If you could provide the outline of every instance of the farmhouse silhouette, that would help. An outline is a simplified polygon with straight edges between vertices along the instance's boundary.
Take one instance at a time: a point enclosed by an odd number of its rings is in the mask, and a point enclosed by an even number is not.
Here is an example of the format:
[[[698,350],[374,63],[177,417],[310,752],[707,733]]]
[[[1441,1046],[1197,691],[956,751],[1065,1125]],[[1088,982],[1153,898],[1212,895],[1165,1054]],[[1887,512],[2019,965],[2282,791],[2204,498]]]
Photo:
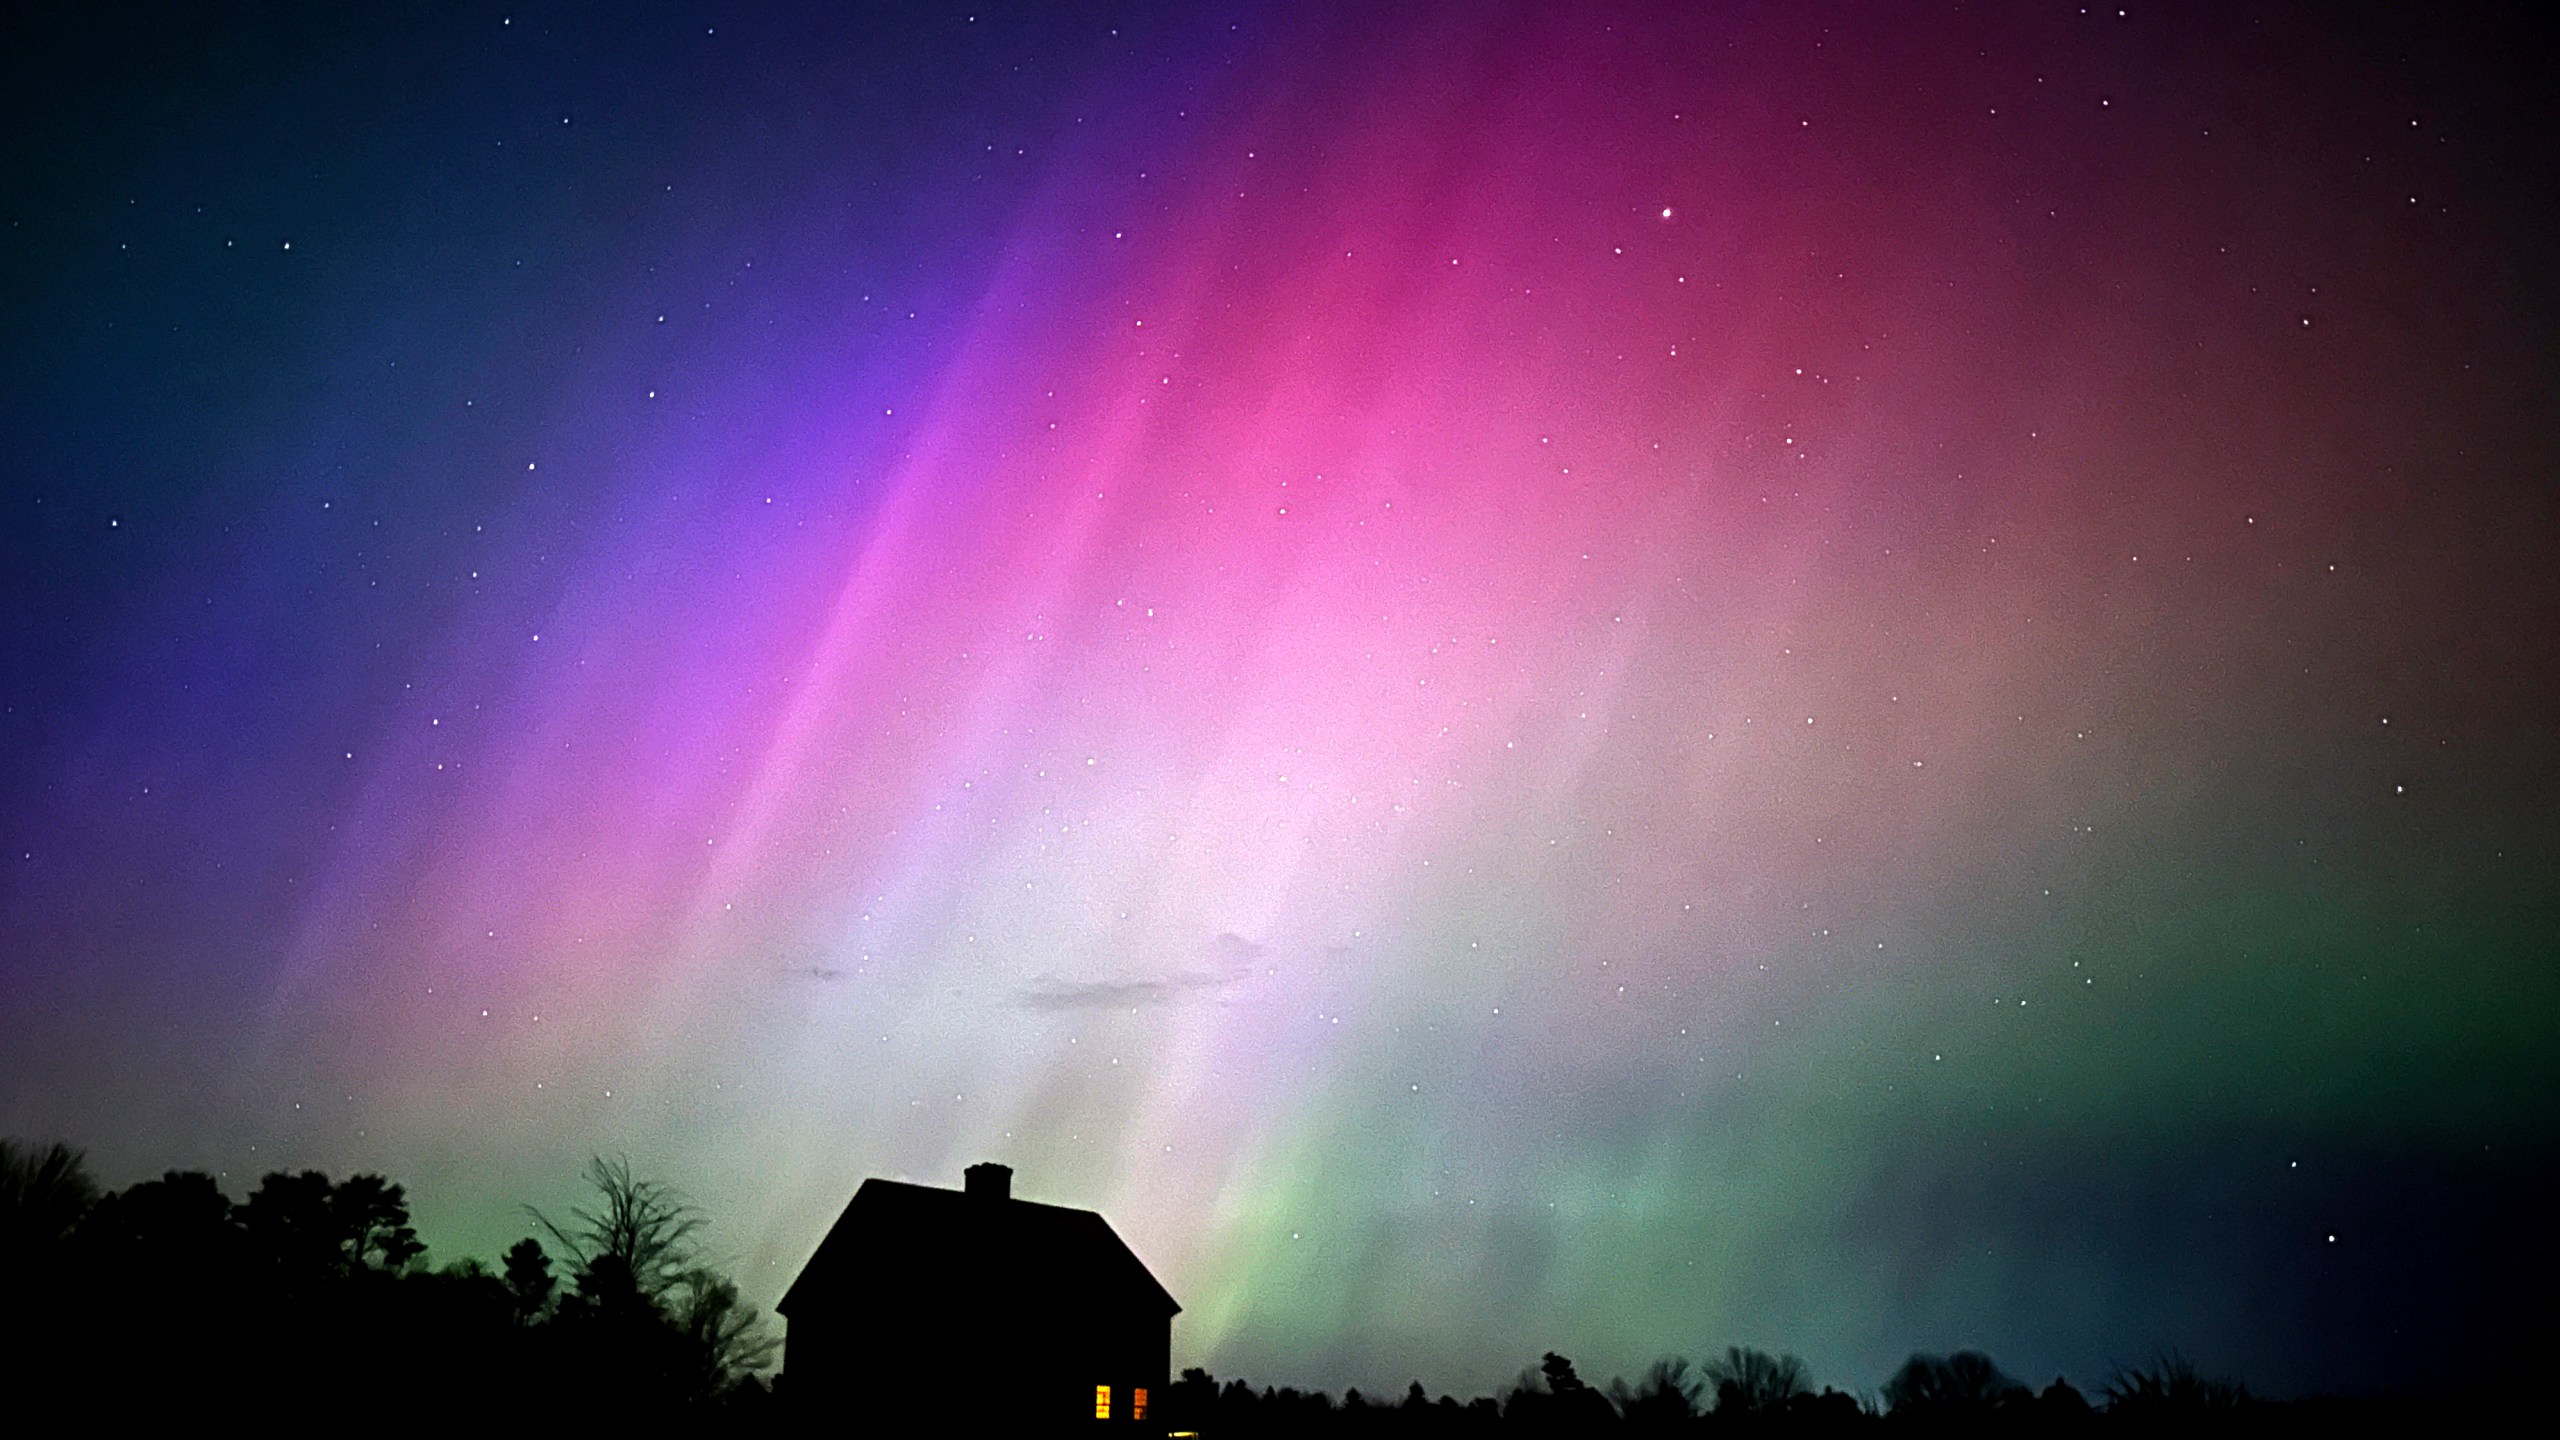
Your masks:
[[[975,1419],[1038,1430],[1109,1422],[1161,1420],[1170,1358],[1171,1323],[1179,1305],[1098,1213],[1013,1198],[1010,1167],[984,1162],[967,1168],[961,1191],[873,1178],[865,1180],[776,1307],[788,1320],[781,1384],[803,1413],[904,1417],[964,1395]]]

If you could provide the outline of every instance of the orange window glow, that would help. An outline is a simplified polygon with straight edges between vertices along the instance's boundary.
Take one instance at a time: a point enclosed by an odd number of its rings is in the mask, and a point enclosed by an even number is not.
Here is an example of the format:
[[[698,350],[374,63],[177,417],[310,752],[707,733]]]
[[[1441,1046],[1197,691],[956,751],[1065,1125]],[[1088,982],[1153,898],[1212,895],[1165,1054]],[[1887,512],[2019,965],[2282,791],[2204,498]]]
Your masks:
[[[1095,1394],[1095,1418],[1108,1420],[1111,1416],[1111,1387],[1107,1385],[1096,1385]]]
[[[1133,1388],[1130,1417],[1134,1420],[1143,1420],[1147,1418],[1148,1392],[1144,1387]]]

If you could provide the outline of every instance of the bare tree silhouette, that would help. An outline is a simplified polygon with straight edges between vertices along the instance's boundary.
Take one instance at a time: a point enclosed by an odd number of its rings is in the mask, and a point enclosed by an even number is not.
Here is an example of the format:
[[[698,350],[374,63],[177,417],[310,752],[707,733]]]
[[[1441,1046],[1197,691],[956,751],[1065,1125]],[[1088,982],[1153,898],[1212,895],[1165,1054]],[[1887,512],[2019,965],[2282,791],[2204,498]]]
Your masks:
[[[0,1139],[0,1256],[12,1269],[32,1256],[60,1246],[99,1197],[99,1189],[86,1170],[84,1153],[57,1141],[39,1148],[13,1139]]]
[[[756,1309],[743,1303],[736,1287],[707,1262],[697,1243],[708,1217],[673,1187],[634,1175],[627,1159],[594,1157],[585,1171],[594,1199],[559,1222],[535,1207],[526,1208],[536,1223],[569,1258],[573,1290],[553,1306],[570,1354],[591,1366],[617,1366],[635,1379],[630,1401],[658,1394],[668,1398],[703,1399],[728,1390],[770,1361],[778,1346]],[[508,1274],[520,1313],[538,1313],[549,1266],[538,1244],[521,1243],[510,1252]]]
[[[1751,1347],[1731,1347],[1720,1357],[1707,1361],[1703,1370],[1714,1396],[1714,1412],[1720,1416],[1760,1416],[1780,1413],[1795,1397],[1812,1393],[1805,1364],[1793,1355],[1775,1356]]]
[[[1688,1360],[1677,1356],[1658,1359],[1649,1366],[1641,1383],[1630,1389],[1623,1380],[1612,1383],[1611,1395],[1624,1421],[1633,1428],[1674,1428],[1687,1425],[1699,1415],[1702,1397],[1708,1392],[1705,1380],[1693,1374]]]
[[[2102,1392],[2109,1417],[2153,1419],[2187,1418],[2228,1413],[2244,1408],[2251,1399],[2246,1386],[2235,1381],[2204,1377],[2188,1359],[2171,1350],[2158,1353],[2149,1364],[2137,1367],[2117,1366]]]
[[[541,1237],[518,1240],[495,1269],[470,1258],[429,1269],[400,1185],[367,1173],[336,1182],[318,1171],[270,1173],[237,1205],[210,1173],[180,1171],[102,1195],[73,1148],[0,1141],[0,1272],[55,1321],[13,1355],[24,1372],[97,1398],[109,1420],[185,1419],[202,1398],[253,1379],[318,1409],[355,1413],[385,1394],[387,1355],[441,1374],[474,1376],[473,1386],[403,1400],[404,1418],[497,1414],[528,1425],[778,1424],[789,1397],[756,1377],[780,1350],[771,1329],[702,1251],[707,1217],[676,1189],[635,1175],[626,1160],[591,1159],[583,1174],[591,1193],[561,1219],[528,1208]],[[1643,1432],[1731,1429],[1735,1435],[2225,1433],[2391,1426],[2411,1434],[2450,1415],[2492,1415],[2497,1394],[2262,1402],[2236,1381],[2208,1377],[2175,1351],[2115,1370],[2096,1407],[2059,1376],[2038,1396],[1977,1351],[1912,1355],[1882,1388],[1890,1414],[1837,1389],[1815,1394],[1799,1358],[1736,1346],[1699,1366],[1673,1356],[1598,1390],[1554,1351],[1497,1397],[1432,1399],[1418,1380],[1397,1399],[1225,1382],[1192,1368],[1156,1395],[1149,1421],[1226,1436],[1584,1434],[1620,1425]],[[978,1395],[934,1396],[965,1429]],[[992,1384],[1008,1357],[983,1355]]]
[[[2003,1373],[1986,1354],[1968,1350],[1944,1357],[1913,1354],[1885,1385],[1884,1397],[1892,1416],[1952,1422],[1977,1419],[2032,1398],[2032,1392]]]
[[[592,1157],[585,1176],[596,1195],[592,1206],[572,1209],[567,1224],[556,1222],[537,1207],[526,1206],[528,1214],[571,1260],[575,1283],[592,1299],[620,1298],[622,1291],[658,1303],[699,1268],[693,1242],[707,1218],[680,1193],[656,1181],[635,1178],[627,1159]]]

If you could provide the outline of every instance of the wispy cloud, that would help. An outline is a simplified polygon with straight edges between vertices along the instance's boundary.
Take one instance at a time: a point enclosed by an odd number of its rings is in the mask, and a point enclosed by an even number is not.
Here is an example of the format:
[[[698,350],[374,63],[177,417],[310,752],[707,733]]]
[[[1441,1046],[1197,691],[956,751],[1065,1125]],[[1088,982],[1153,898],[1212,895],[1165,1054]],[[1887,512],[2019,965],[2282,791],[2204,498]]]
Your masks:
[[[1206,948],[1213,968],[1176,970],[1161,974],[1073,981],[1053,974],[1038,976],[1015,993],[1015,1004],[1023,1009],[1047,1012],[1135,1008],[1176,1003],[1188,995],[1223,988],[1244,979],[1249,972],[1249,962],[1263,953],[1263,948],[1232,934],[1222,934]]]

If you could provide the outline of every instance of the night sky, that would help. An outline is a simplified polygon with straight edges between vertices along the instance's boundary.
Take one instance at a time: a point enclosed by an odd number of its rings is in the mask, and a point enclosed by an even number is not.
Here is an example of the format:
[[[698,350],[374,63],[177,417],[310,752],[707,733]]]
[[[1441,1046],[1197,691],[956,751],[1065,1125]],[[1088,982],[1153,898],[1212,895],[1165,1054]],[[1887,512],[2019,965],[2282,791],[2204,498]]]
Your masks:
[[[0,1133],[80,1143],[110,1185],[177,1168],[379,1170],[407,1183],[435,1258],[493,1257],[601,1151],[692,1193],[751,1299],[770,1305],[864,1175],[954,1184],[969,1161],[1012,1163],[1019,1195],[1102,1209],[1183,1302],[1174,1358],[1273,1383],[1481,1391],[1556,1348],[1599,1377],[1740,1342],[1799,1352],[1821,1382],[1872,1388],[1908,1351],[1979,1347],[2036,1382],[2174,1348],[2271,1393],[2425,1387],[2491,1374],[2550,1316],[2560,1167],[2560,505],[2553,109],[2543,57],[2495,6],[1528,4],[1524,5],[36,7],[0,43]]]

